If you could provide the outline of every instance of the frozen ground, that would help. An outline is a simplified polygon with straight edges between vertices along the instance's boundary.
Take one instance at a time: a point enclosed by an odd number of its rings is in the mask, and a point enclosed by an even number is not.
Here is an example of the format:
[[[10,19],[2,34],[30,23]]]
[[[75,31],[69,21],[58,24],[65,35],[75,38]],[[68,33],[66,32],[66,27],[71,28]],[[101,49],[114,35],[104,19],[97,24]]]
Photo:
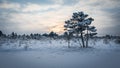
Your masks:
[[[0,42],[0,68],[120,68],[120,44],[118,44],[114,43],[114,40],[107,40],[107,41],[103,39],[98,39],[89,41],[89,48],[80,48],[80,46],[76,40],[72,40],[71,43],[71,48],[68,48],[67,45],[67,41],[61,39],[57,40],[50,39],[36,40],[16,40],[2,39]]]

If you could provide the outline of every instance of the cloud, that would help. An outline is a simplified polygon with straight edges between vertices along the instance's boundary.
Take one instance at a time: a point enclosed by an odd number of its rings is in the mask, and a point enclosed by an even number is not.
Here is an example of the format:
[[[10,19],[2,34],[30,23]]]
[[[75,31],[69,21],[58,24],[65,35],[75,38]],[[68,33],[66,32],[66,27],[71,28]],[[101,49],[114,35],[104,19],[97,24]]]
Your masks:
[[[57,25],[49,27],[48,30],[49,32],[53,31],[57,33],[62,34],[64,33],[64,26],[63,25],[65,24],[61,23],[58,23]]]
[[[46,11],[50,9],[56,9],[60,7],[61,6],[56,4],[54,5],[42,5],[30,3],[29,3],[25,5],[26,6],[22,8],[22,12],[33,12],[40,11],[38,12],[43,11],[45,11],[46,9]]]
[[[20,4],[16,3],[11,3],[6,1],[2,1],[4,2],[0,3],[0,9],[10,9],[17,10],[21,8]]]
[[[64,2],[64,0],[50,0],[55,4],[63,4]]]
[[[18,2],[14,3],[16,2],[10,2],[5,0],[6,1],[2,1],[0,4],[0,9],[1,9],[5,10],[3,9],[9,10],[13,10],[19,12],[36,12],[45,11],[57,9],[62,5],[60,5],[62,1],[63,0],[60,0],[60,2],[55,0],[51,0],[56,4],[48,4],[46,5],[33,3],[29,2],[21,4],[22,3],[16,3]]]
[[[63,31],[63,27],[64,21],[70,19],[72,15],[73,12],[82,11],[83,11],[88,14],[96,20],[91,24],[96,26],[98,30],[98,33],[102,35],[103,34],[107,34],[109,31],[109,34],[113,34],[118,33],[116,34],[120,33],[119,31],[117,32],[114,30],[120,28],[116,25],[120,25],[119,22],[120,21],[119,18],[120,17],[119,13],[119,4],[120,2],[116,0],[115,1],[111,0],[99,0],[101,1],[95,0],[74,0],[58,0],[60,1],[54,0],[50,0],[50,2],[53,4],[47,4],[49,2],[46,0],[46,4],[36,3],[37,1],[32,3],[32,1],[23,3],[13,2],[5,2],[2,4],[2,8],[7,9],[12,9],[17,11],[15,12],[11,12],[5,11],[0,13],[0,15],[3,15],[0,18],[0,24],[4,25],[5,26],[4,30],[10,31],[14,30],[15,31],[28,33],[29,32],[36,32],[40,33],[43,32],[47,32],[54,31],[60,33]],[[7,8],[3,7],[3,4],[5,4],[7,5]],[[10,6],[8,7],[9,4],[13,5],[14,3],[14,6]],[[6,24],[5,24],[1,22],[6,22]],[[15,30],[16,27],[19,30]],[[15,6],[18,5],[20,6]],[[114,21],[114,26],[113,24]],[[115,31],[110,31],[113,30]]]
[[[0,3],[3,3],[5,1],[15,3],[23,4],[30,3],[34,3],[43,5],[47,5],[50,4],[48,5],[53,4],[55,3],[51,0],[0,0]]]

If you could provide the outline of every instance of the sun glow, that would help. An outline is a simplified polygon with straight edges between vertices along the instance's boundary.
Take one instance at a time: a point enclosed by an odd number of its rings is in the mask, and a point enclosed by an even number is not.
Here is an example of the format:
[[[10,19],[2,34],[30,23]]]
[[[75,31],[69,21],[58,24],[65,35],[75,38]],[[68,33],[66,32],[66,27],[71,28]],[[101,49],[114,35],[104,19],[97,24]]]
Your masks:
[[[57,34],[61,34],[65,31],[64,30],[63,24],[59,24],[61,25],[56,25],[50,28],[49,27],[49,32],[53,31],[54,32],[59,33]]]

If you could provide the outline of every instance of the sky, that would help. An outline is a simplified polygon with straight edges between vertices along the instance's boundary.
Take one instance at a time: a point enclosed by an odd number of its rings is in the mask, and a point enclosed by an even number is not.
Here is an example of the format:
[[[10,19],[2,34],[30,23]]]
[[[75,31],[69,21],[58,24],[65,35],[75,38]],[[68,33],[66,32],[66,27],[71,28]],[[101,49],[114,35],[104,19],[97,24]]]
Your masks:
[[[91,24],[94,25],[97,29],[98,36],[99,35],[104,35],[108,34],[113,35],[120,35],[120,0],[0,0],[0,29],[3,33],[8,34],[12,33],[10,32],[15,32],[19,34],[23,34],[38,33],[48,33],[51,31],[58,32],[56,33],[62,34],[64,31],[64,21],[69,20],[71,17],[73,12],[77,12],[82,11],[87,14],[91,17],[94,18],[94,22]]]

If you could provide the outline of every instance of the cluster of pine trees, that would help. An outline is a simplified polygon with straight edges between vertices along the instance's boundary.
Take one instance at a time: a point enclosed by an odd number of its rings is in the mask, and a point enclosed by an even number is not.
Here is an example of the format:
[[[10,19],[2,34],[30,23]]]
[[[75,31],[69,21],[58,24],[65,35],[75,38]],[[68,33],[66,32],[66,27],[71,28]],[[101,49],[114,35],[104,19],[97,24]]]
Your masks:
[[[6,35],[7,34],[3,34],[3,33],[0,29],[0,37],[4,38],[15,39],[38,39],[38,40],[42,38],[40,37],[46,37],[55,38],[59,36],[57,33],[53,32],[53,31],[47,34],[48,33],[40,34],[37,33],[35,34],[32,33],[28,35],[26,34],[20,35],[14,32],[11,32],[13,33]]]

